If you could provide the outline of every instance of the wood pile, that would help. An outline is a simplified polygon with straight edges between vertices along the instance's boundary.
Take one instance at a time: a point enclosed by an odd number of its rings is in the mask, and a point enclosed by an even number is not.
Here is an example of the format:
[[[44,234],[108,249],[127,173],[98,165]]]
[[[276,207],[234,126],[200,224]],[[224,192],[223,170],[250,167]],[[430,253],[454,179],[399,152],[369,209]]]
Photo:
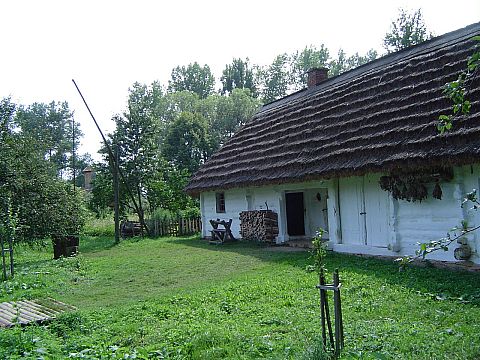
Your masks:
[[[278,234],[278,214],[270,210],[255,210],[251,211],[244,211],[240,213],[240,232],[243,239],[250,240],[273,243]]]

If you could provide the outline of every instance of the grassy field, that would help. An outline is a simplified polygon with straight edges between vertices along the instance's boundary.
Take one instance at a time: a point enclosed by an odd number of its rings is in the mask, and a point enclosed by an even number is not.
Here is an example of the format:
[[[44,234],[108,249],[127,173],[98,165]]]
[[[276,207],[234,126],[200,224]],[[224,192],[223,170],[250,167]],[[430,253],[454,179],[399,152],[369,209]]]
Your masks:
[[[310,262],[308,252],[286,252],[249,243],[214,246],[196,238],[130,240],[115,246],[109,237],[86,237],[81,239],[81,254],[75,258],[52,260],[52,249],[16,247],[17,277],[0,285],[0,301],[28,298],[52,297],[78,307],[78,311],[66,314],[46,326],[31,326],[0,331],[0,358],[61,359],[65,358],[104,359],[116,358],[219,359],[324,359],[320,349],[319,297],[315,287],[317,280],[315,274],[304,270]],[[327,262],[329,272],[338,267],[341,275],[346,347],[342,359],[480,359],[480,275],[427,268],[409,268],[402,272],[391,262],[330,253]]]

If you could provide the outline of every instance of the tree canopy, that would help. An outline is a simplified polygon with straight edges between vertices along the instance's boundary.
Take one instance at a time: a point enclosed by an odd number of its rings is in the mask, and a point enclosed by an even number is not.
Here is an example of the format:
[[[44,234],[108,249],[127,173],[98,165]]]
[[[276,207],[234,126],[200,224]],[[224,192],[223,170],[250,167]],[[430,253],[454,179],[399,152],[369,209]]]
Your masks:
[[[421,9],[418,9],[411,13],[403,9],[399,9],[399,14],[396,20],[392,21],[390,31],[386,33],[383,41],[384,47],[388,53],[394,52],[423,42],[433,37],[433,33],[429,32],[426,26]]]

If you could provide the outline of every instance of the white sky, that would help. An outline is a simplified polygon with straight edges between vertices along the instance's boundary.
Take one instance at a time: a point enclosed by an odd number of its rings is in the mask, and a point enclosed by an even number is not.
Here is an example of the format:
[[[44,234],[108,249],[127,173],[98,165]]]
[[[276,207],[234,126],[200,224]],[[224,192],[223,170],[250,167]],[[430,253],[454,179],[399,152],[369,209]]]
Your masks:
[[[362,54],[372,48],[382,51],[382,40],[401,7],[410,10],[422,8],[427,27],[437,35],[480,21],[480,0],[441,1],[437,0],[367,0],[321,1],[296,0],[292,1],[228,0],[123,1],[97,0],[3,0],[0,4],[0,98],[11,96],[14,102],[27,105],[33,102],[68,101],[85,134],[81,150],[95,155],[100,145],[100,137],[70,79],[75,79],[102,129],[107,132],[113,129],[112,115],[125,110],[128,88],[136,81],[149,84],[157,79],[166,85],[173,67],[197,61],[202,65],[208,64],[218,79],[225,65],[235,57],[250,58],[251,63],[263,65],[271,62],[276,55],[285,52],[290,53],[312,44],[318,46],[324,42],[333,57],[341,46],[349,56],[356,51]]]

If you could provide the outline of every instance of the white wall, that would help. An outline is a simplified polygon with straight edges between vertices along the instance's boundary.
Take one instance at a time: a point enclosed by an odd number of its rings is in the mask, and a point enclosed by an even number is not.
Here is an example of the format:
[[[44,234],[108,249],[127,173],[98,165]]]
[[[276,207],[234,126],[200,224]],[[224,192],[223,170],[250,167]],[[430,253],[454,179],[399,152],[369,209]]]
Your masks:
[[[448,231],[454,227],[460,226],[462,220],[466,219],[471,226],[480,225],[480,211],[471,211],[461,207],[462,200],[467,192],[474,188],[479,188],[480,166],[454,167],[454,179],[448,182],[441,182],[443,197],[439,200],[432,197],[434,184],[427,184],[428,195],[427,199],[421,202],[409,202],[405,200],[394,200],[390,194],[380,189],[378,182],[381,174],[370,174],[365,177],[353,177],[340,179],[338,192],[339,200],[341,230],[341,237],[332,243],[332,247],[335,251],[357,253],[398,256],[409,255],[415,255],[415,251],[419,248],[418,243],[424,243],[445,237]],[[458,244],[453,242],[447,251],[436,251],[427,257],[435,260],[456,261],[453,254]],[[479,249],[480,237],[479,232],[468,236],[469,244],[475,252],[471,260],[480,264],[480,258],[477,253]],[[362,216],[357,216],[361,213],[367,218],[366,225]]]
[[[460,206],[462,194],[458,180],[460,179],[456,178],[448,183],[441,183],[441,187],[443,192],[443,196],[441,200],[435,199],[431,196],[434,186],[432,183],[427,186],[428,192],[428,198],[420,203],[418,202],[408,202],[404,200],[398,200],[397,220],[397,234],[400,246],[400,253],[404,255],[414,254],[418,247],[417,243],[423,243],[439,239],[445,236],[448,231],[455,226],[459,225],[463,217],[462,210]],[[454,261],[453,250],[457,245],[453,243],[448,252],[440,251],[431,254],[429,258],[434,259]]]
[[[203,193],[200,198],[203,224],[203,237],[210,236],[210,219],[233,219],[232,230],[235,237],[240,238],[240,227],[239,212],[247,210],[259,210],[268,208],[279,214],[279,233],[277,244],[289,240],[286,228],[285,201],[285,192],[302,191],[304,195],[306,236],[313,237],[318,227],[328,228],[331,248],[336,251],[343,252],[398,256],[413,255],[418,248],[418,243],[441,239],[452,227],[460,225],[462,219],[466,219],[471,226],[480,225],[480,211],[471,211],[460,206],[465,194],[472,189],[480,189],[480,165],[454,168],[454,180],[440,183],[443,193],[442,201],[435,199],[431,196],[434,184],[428,184],[428,198],[421,202],[409,202],[402,200],[394,200],[389,193],[382,190],[377,182],[382,174],[370,174],[364,177],[355,177],[326,181],[314,181],[306,183],[224,190],[226,213],[216,214],[215,192]],[[480,230],[467,236],[468,241],[474,252],[472,261],[480,264]],[[430,259],[454,261],[453,251],[458,245],[454,242],[448,252],[440,251],[431,254]],[[325,224],[324,214],[328,214],[328,224]],[[315,197],[318,192],[321,196],[321,202]],[[362,216],[367,220],[362,223]]]
[[[209,230],[213,229],[208,221],[214,219],[227,220],[232,219],[232,224],[231,229],[235,238],[240,238],[240,226],[239,213],[247,209],[246,189],[233,189],[224,192],[225,196],[225,213],[216,213],[216,199],[215,192],[210,192],[202,193],[201,199],[202,223],[204,224],[202,232],[203,237],[207,237],[211,235]]]
[[[206,192],[201,194],[200,199],[200,204],[202,215],[202,222],[204,225],[202,235],[206,237],[210,236],[211,225],[209,224],[209,220],[218,218],[225,220],[232,219],[232,233],[236,238],[240,238],[240,226],[239,213],[248,210],[263,210],[268,209],[277,213],[279,218],[279,234],[277,238],[277,244],[288,240],[286,228],[285,203],[285,191],[300,191],[304,192],[304,200],[306,208],[305,224],[306,236],[310,237],[314,236],[319,227],[327,228],[329,224],[325,224],[325,217],[328,213],[322,210],[327,207],[327,190],[328,182],[322,181],[313,182],[298,184],[285,184],[276,186],[254,187],[243,189],[232,189],[223,191],[225,195],[225,213],[216,213],[216,199],[215,192]],[[316,198],[317,192],[321,194],[321,201],[319,202]]]

